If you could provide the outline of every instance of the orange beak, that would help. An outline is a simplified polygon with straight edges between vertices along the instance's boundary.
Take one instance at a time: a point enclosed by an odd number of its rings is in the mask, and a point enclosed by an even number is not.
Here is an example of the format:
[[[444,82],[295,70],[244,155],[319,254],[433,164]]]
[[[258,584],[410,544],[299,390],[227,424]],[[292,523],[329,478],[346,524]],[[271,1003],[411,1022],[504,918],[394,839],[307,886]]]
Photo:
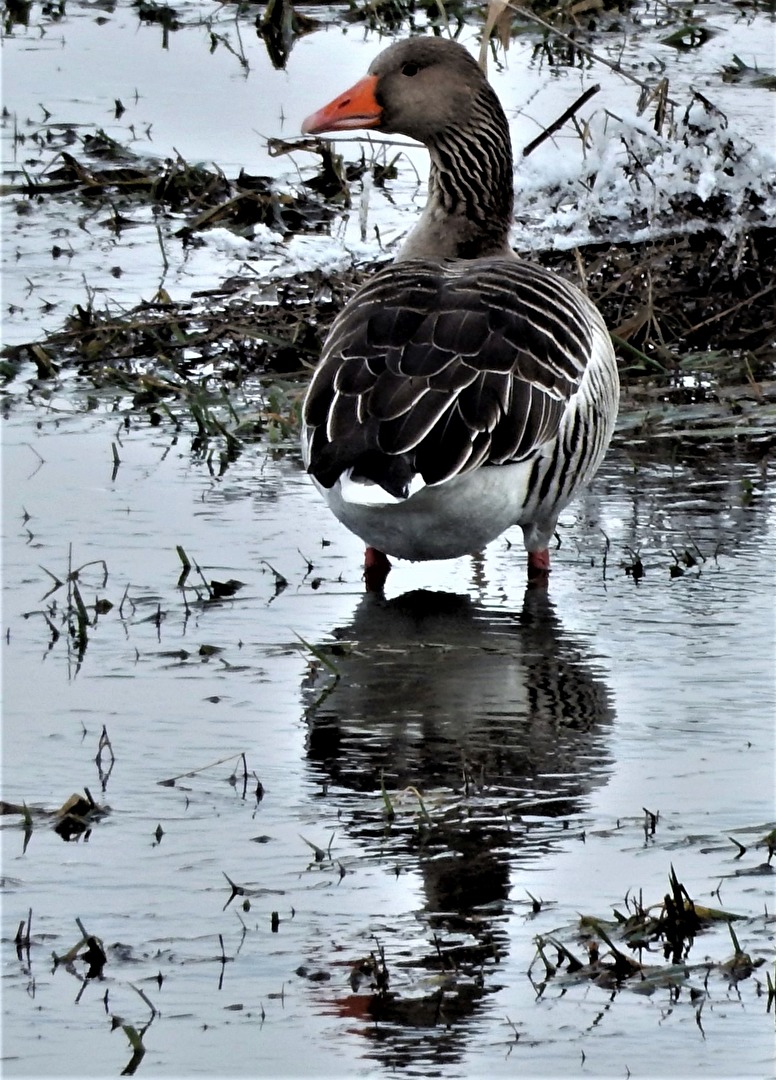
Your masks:
[[[382,116],[382,108],[378,103],[375,96],[377,76],[370,75],[359,80],[355,85],[325,106],[305,119],[301,129],[303,134],[319,134],[323,132],[378,127]]]

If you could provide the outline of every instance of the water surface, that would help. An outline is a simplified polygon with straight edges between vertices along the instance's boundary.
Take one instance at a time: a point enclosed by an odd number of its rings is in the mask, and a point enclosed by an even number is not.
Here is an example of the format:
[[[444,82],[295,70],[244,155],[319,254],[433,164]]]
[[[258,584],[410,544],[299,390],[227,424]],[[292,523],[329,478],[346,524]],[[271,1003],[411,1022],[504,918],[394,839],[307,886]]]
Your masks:
[[[735,986],[717,967],[734,952],[726,927],[702,933],[690,953],[687,977],[644,994],[558,979],[537,992],[534,935],[556,933],[575,949],[579,913],[608,917],[630,891],[659,904],[672,865],[694,899],[745,916],[735,930],[752,959],[771,958],[772,877],[755,872],[767,854],[753,845],[773,824],[773,518],[757,465],[726,456],[700,466],[635,465],[623,448],[613,453],[593,490],[562,519],[549,595],[525,592],[518,534],[493,543],[481,560],[393,568],[385,600],[362,594],[359,545],[332,520],[301,472],[296,454],[255,446],[216,480],[186,443],[99,409],[90,416],[14,408],[4,424],[4,799],[51,811],[85,786],[111,813],[67,843],[40,817],[25,852],[18,818],[4,818],[4,1068],[8,1075],[114,1075],[132,1054],[112,1015],[141,1027],[150,1017],[139,987],[159,1011],[145,1036],[145,1075],[302,1075],[313,1052],[320,1075],[371,1074],[398,1066],[417,1075],[621,1075],[625,1064],[633,1074],[698,1076],[767,1075],[774,1049],[761,968]],[[84,965],[52,970],[51,953],[64,954],[80,938],[76,918],[107,947],[104,979],[82,982]],[[67,569],[92,563],[77,575],[85,604],[110,599],[79,654],[68,625]],[[180,544],[209,580],[239,579],[244,585],[233,598],[211,602],[195,577],[180,590]],[[351,983],[352,970],[382,948],[392,993],[384,998]],[[116,759],[103,789],[95,758],[104,724]],[[248,784],[233,760],[162,787],[161,782],[239,753],[247,755]],[[13,933],[32,908],[32,948],[16,957]],[[674,557],[689,549],[699,557],[681,578],[669,576]],[[624,570],[636,552],[646,572],[638,582]],[[644,806],[660,817],[653,836],[645,832]],[[396,817],[387,820],[381,785],[390,793]],[[247,891],[231,901],[226,875]],[[695,993],[705,994],[700,1034]],[[315,657],[324,654],[337,668],[339,679]],[[739,861],[729,835],[748,847]],[[122,462],[113,476],[112,443]],[[528,894],[544,902],[534,916]]]

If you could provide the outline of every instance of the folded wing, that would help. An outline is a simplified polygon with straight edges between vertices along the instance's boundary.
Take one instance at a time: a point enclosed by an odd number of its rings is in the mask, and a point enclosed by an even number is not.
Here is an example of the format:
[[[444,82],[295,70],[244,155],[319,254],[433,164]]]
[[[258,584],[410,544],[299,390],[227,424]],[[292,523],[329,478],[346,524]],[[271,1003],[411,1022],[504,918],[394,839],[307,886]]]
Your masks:
[[[306,397],[303,413],[309,472],[325,487],[331,487],[345,470],[351,470],[353,478],[373,481],[398,498],[407,496],[412,477],[419,474],[426,484],[439,484],[481,466],[498,466],[527,459],[556,435],[568,402],[578,389],[593,347],[586,300],[562,279],[535,266],[504,257],[446,264],[411,259],[386,266],[358,291],[334,322]]]

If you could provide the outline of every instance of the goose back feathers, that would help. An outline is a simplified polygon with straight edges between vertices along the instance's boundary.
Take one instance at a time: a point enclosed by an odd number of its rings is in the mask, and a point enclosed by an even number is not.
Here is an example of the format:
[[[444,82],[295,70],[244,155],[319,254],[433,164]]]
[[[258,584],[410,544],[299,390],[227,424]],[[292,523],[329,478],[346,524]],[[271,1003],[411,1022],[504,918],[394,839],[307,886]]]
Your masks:
[[[346,309],[334,323],[307,397],[305,409],[311,474],[325,487],[330,487],[347,467],[402,499],[408,497],[407,472],[418,473],[426,484],[437,484],[484,465],[501,465],[524,460],[555,436],[570,397],[578,391],[591,345],[591,330],[573,290],[560,277],[502,259],[437,264],[413,259],[381,270],[358,294],[358,303]]]

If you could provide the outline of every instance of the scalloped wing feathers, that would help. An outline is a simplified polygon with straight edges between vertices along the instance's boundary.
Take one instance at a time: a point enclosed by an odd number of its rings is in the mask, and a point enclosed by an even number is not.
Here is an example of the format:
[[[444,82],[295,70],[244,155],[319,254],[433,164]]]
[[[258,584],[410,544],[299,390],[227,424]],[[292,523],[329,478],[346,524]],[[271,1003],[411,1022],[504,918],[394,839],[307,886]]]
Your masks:
[[[577,289],[548,271],[507,258],[492,258],[470,263],[437,263],[413,259],[385,266],[359,290],[335,320],[306,397],[303,411],[310,471],[324,487],[331,487],[345,469],[379,484],[398,497],[406,497],[411,476],[419,472],[426,484],[437,484],[478,467],[519,462],[556,437],[568,401],[577,391],[592,349],[591,306]]]

